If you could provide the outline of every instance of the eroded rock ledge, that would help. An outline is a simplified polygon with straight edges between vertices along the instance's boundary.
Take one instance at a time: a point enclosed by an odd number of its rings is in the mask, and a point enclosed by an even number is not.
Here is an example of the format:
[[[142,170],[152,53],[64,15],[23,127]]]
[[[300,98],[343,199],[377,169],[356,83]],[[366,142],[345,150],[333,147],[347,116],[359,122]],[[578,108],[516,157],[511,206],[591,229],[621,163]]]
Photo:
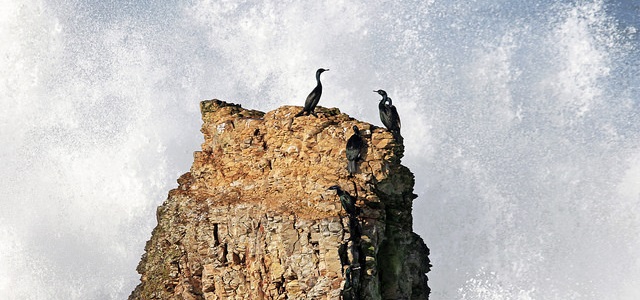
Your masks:
[[[400,163],[404,147],[394,142],[391,134],[384,129],[354,119],[336,109],[317,108],[318,118],[311,116],[292,118],[302,108],[287,106],[265,113],[217,100],[201,101],[204,141],[201,151],[196,152],[191,170],[178,179],[179,187],[169,192],[169,197],[157,210],[158,223],[145,247],[145,252],[137,269],[142,276],[141,282],[131,294],[130,299],[340,299],[345,283],[345,271],[351,263],[359,275],[359,287],[354,299],[428,299],[429,291],[426,274],[430,269],[428,249],[420,237],[412,231],[413,174]],[[354,124],[359,127],[367,143],[366,154],[355,177],[349,178],[346,168],[345,145]],[[358,217],[360,234],[358,239],[353,239],[347,215],[334,191],[327,191],[328,187],[337,184],[354,196],[361,211]]]

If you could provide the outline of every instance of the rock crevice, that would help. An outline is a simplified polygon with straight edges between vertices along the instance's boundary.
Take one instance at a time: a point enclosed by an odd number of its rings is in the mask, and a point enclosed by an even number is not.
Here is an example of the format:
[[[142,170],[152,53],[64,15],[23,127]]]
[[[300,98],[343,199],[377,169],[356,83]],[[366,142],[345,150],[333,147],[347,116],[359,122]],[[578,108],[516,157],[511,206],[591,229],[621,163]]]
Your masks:
[[[428,249],[420,237],[412,231],[411,203],[417,196],[413,194],[414,178],[412,173],[400,164],[403,148],[388,131],[354,119],[336,109],[316,108],[317,116],[294,117],[301,107],[287,106],[265,113],[217,100],[201,101],[204,141],[201,151],[196,152],[191,170],[178,179],[178,188],[170,191],[167,199],[157,210],[158,223],[145,247],[145,252],[137,269],[141,276],[141,282],[131,294],[130,299],[348,299],[428,299],[429,291],[426,274],[430,269]],[[350,178],[346,168],[345,145],[354,125],[358,126],[367,145],[356,174]],[[334,191],[326,191],[331,185],[338,185],[351,194],[357,196],[358,216],[347,215]],[[355,284],[359,287],[356,292],[343,293]]]

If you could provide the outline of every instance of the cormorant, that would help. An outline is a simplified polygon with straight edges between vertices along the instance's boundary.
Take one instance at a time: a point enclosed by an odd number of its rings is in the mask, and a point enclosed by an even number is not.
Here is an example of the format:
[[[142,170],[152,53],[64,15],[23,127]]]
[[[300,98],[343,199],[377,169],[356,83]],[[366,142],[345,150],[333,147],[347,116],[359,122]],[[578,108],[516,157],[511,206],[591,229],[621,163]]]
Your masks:
[[[351,288],[352,284],[352,275],[351,277],[352,267],[350,266],[348,266],[345,271],[345,283],[344,288],[346,289]]]
[[[348,192],[342,190],[339,186],[335,185],[330,187],[329,186],[328,190],[336,190],[337,194],[339,197],[342,205],[346,212],[351,216],[355,216],[357,213],[357,208],[355,205],[355,201],[352,197]]]
[[[319,68],[316,72],[316,77],[317,85],[307,97],[305,103],[303,110],[294,116],[297,117],[302,115],[306,112],[308,114],[312,114],[317,117],[314,110],[318,103],[320,99],[322,92],[322,85],[320,81],[320,75],[324,72],[330,70],[328,69]]]
[[[360,134],[358,127],[354,125],[353,128],[354,134],[348,139],[346,147],[346,157],[348,161],[347,169],[351,177],[357,170],[357,163],[361,158],[361,151],[364,143]]]
[[[383,90],[378,90],[373,92],[375,92],[382,96],[382,98],[379,103],[379,110],[380,118],[382,122],[385,126],[393,135],[396,140],[400,140],[401,136],[400,133],[401,124],[399,116],[395,107],[392,103],[392,99],[388,97],[386,92]]]
[[[341,292],[342,298],[344,300],[350,300],[357,299],[354,295],[355,290],[354,292],[352,285],[351,266],[348,266],[346,270],[344,276],[345,274],[345,282],[343,288]]]
[[[345,283],[342,291],[343,299],[345,300],[347,299],[356,300],[360,299],[359,294],[360,289],[360,285],[361,267],[351,265],[346,268],[345,272]]]

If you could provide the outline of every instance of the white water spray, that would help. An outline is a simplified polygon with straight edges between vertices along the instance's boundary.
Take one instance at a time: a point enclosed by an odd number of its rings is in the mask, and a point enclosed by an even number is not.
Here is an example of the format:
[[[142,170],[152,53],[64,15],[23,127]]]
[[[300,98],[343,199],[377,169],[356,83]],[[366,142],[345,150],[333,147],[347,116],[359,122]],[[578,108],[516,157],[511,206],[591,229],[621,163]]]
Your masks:
[[[198,101],[215,97],[265,111],[284,105],[301,105],[314,83],[314,72],[319,66],[332,69],[322,78],[325,89],[320,106],[337,107],[353,116],[379,125],[375,89],[385,89],[394,100],[402,119],[406,148],[404,162],[416,175],[415,229],[430,246],[433,271],[429,274],[433,299],[637,299],[640,295],[640,136],[639,116],[640,60],[638,54],[639,5],[632,1],[425,1],[371,4],[333,1],[309,3],[192,1],[188,2],[70,1],[63,3],[4,0],[0,2],[0,130],[1,196],[0,225],[0,299],[124,299],[138,282],[135,268],[155,222],[154,211],[180,174],[186,172],[201,141]]]

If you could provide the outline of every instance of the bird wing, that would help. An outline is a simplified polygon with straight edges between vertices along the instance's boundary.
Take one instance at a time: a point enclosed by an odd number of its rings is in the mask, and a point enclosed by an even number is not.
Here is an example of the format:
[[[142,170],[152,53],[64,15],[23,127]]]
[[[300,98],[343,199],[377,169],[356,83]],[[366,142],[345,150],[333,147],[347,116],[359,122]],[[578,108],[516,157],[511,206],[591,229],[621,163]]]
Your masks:
[[[348,160],[355,160],[360,157],[360,153],[362,146],[363,141],[359,135],[355,134],[351,136],[347,142],[346,149],[346,155]]]
[[[401,127],[401,122],[396,108],[394,105],[390,105],[389,108],[390,114],[394,116],[393,119],[395,119],[395,124],[399,130]]]
[[[379,108],[380,118],[383,124],[387,129],[391,128],[392,124],[391,123],[390,112],[391,114],[390,108],[385,105],[380,105]]]
[[[307,97],[305,101],[305,107],[304,105],[305,110],[308,110],[312,108],[313,106],[314,99],[317,92],[315,88]]]
[[[355,201],[348,192],[344,192],[344,194],[340,195],[340,199],[343,206],[345,210],[348,214],[352,214],[355,213],[356,209],[355,205]]]
[[[314,89],[309,95],[307,99],[307,101],[310,101],[311,103],[311,108],[314,109],[316,109],[315,108],[319,102],[322,92],[322,87],[323,86],[319,85],[314,88]]]

